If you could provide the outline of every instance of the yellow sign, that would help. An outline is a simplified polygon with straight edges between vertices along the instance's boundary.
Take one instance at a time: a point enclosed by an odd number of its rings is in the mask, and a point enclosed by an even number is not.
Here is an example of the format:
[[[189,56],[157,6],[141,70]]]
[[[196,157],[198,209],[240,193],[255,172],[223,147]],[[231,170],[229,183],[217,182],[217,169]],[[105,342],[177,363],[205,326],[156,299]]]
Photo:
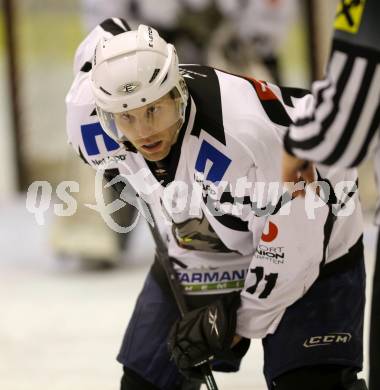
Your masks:
[[[358,32],[361,22],[366,0],[340,0],[337,10],[334,28],[340,30],[355,34]]]

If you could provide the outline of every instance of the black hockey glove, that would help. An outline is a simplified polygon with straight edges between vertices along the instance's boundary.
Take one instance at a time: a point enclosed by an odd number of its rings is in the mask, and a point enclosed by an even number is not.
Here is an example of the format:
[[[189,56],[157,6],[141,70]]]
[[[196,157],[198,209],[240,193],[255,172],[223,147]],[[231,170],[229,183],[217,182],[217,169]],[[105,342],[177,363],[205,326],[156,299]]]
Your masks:
[[[208,305],[189,312],[185,314],[184,318],[175,322],[170,332],[168,340],[168,347],[171,355],[180,371],[186,376],[197,377],[200,373],[194,368],[214,359],[226,361],[235,361],[241,358],[247,352],[249,345],[249,339],[242,339],[235,347],[231,349],[232,340],[235,334],[236,324],[236,312],[240,304],[240,293],[236,293],[228,294]]]

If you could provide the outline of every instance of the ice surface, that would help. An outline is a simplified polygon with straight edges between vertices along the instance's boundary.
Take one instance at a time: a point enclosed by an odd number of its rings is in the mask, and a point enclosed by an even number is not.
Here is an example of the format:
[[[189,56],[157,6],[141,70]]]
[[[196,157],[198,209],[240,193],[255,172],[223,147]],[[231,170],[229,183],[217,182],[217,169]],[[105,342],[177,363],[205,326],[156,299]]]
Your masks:
[[[129,245],[125,263],[120,269],[100,272],[81,269],[76,263],[71,261],[63,262],[53,257],[48,245],[49,225],[39,227],[32,216],[25,210],[25,199],[19,197],[16,201],[0,204],[0,389],[9,390],[117,390],[122,369],[115,359],[125,327],[131,314],[136,296],[139,291],[153,255],[153,244],[144,225],[140,225]],[[254,342],[243,363],[241,371],[236,374],[215,374],[219,388],[225,390],[247,389],[262,390],[266,388],[262,373],[262,355],[260,342]],[[367,271],[370,283],[372,274],[376,229],[368,223],[364,240],[367,246]]]

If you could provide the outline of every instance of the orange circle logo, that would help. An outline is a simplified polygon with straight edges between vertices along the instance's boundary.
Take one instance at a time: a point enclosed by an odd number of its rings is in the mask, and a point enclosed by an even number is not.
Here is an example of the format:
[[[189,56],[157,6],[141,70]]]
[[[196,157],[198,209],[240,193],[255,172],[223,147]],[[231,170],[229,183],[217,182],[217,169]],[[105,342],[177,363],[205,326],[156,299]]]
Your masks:
[[[275,240],[278,234],[278,228],[274,223],[270,222],[269,221],[269,226],[268,233],[263,233],[261,237],[261,240],[265,242],[271,242]]]

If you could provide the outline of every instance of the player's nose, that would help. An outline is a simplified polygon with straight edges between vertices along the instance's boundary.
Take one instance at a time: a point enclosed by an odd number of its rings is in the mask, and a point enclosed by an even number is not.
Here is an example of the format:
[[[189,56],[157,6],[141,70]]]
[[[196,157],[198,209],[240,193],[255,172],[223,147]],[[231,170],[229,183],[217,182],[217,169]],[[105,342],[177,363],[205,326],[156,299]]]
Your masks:
[[[139,118],[136,122],[135,129],[136,129],[137,137],[142,138],[151,136],[153,134],[154,130],[151,125],[147,122],[147,120],[143,118]]]

